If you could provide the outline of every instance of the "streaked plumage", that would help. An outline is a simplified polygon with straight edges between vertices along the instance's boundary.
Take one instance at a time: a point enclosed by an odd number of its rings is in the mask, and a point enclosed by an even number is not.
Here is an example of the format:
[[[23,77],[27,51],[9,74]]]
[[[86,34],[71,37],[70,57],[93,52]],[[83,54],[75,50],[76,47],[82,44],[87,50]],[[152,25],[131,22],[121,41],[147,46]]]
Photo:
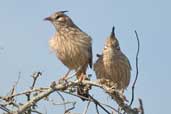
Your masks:
[[[78,27],[76,26],[70,18],[70,17],[63,13],[67,12],[65,11],[60,11],[53,14],[49,17],[45,18],[45,20],[47,20],[51,21],[57,31],[55,34],[49,42],[49,44],[51,48],[56,54],[63,64],[69,68],[69,70],[73,70],[77,71],[78,69],[77,77],[78,79],[82,76],[86,74],[86,72],[88,65],[91,67],[92,67],[92,48],[91,37],[84,32]]]
[[[124,55],[120,49],[118,40],[117,39],[115,36],[114,29],[114,27],[113,27],[111,35],[107,39],[103,51],[102,55],[100,55],[98,59],[94,65],[94,69],[96,74],[97,79],[101,79],[103,84],[105,84],[111,87],[114,86],[116,86],[116,88],[122,90],[126,89],[129,84],[130,80],[131,72],[131,67],[128,58]]]

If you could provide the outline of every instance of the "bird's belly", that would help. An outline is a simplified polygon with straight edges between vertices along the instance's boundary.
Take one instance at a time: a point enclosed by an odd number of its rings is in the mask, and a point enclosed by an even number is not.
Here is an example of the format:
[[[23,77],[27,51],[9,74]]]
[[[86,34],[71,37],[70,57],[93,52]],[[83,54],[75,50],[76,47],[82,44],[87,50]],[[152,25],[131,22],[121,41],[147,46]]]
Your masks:
[[[110,86],[116,85],[117,89],[123,89],[127,88],[128,84],[129,84],[130,76],[130,69],[127,64],[122,60],[124,59],[117,57],[119,56],[111,56],[113,55],[108,53],[110,52],[105,53],[101,58],[97,59],[99,60],[95,63],[94,67],[96,74],[97,78],[100,79],[104,79],[110,82],[110,84],[106,84]]]
[[[86,62],[89,63],[85,60],[89,60],[86,58],[88,58],[86,53],[86,49],[82,49],[81,47],[75,46],[65,46],[65,47],[57,49],[57,57],[61,60],[64,65],[65,65],[70,69],[77,69],[83,65],[87,64],[86,63]]]

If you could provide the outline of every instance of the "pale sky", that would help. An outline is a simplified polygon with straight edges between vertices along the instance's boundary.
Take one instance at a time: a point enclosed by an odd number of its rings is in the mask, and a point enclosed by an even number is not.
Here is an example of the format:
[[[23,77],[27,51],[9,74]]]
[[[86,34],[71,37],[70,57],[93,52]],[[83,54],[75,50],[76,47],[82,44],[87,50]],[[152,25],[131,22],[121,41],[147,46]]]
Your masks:
[[[135,97],[134,106],[138,104],[137,98],[142,98],[144,104],[145,114],[162,114],[169,112],[171,91],[169,87],[171,86],[171,77],[169,77],[171,65],[171,60],[170,62],[171,55],[170,51],[171,47],[170,43],[171,41],[171,13],[170,0],[129,0],[125,1],[119,0],[88,0],[84,1],[78,0],[45,0],[47,1],[39,0],[31,0],[27,1],[19,0],[6,0],[0,2],[0,47],[4,47],[0,51],[0,95],[5,95],[10,89],[17,79],[19,72],[21,72],[21,78],[16,92],[29,88],[32,81],[30,75],[36,71],[42,71],[44,76],[39,79],[37,86],[40,87],[48,86],[53,81],[59,79],[59,77],[66,73],[67,69],[55,56],[50,50],[48,46],[48,40],[52,37],[55,32],[54,27],[50,23],[43,21],[43,19],[56,11],[62,10],[66,10],[70,11],[67,13],[78,26],[92,37],[93,41],[93,50],[94,60],[96,60],[95,53],[101,53],[106,37],[110,34],[113,24],[116,29],[116,35],[118,38],[122,50],[128,57],[132,66],[132,74],[130,86],[126,92],[127,97],[130,99],[131,93],[131,86],[135,76],[135,56],[137,48],[137,44],[134,32],[136,29],[139,35],[141,46],[139,60],[139,76],[135,91]],[[45,112],[45,106],[49,114],[63,113],[63,106],[51,106],[46,102],[41,105],[40,111]],[[115,104],[113,100],[111,102],[110,98],[103,91],[94,89],[90,93],[92,94],[101,101],[111,104]],[[86,103],[76,98],[77,102],[75,112],[82,112]],[[88,112],[90,114],[96,113],[95,112],[93,103],[92,106]],[[55,100],[60,102],[60,98],[54,93]],[[96,78],[92,70],[89,70],[88,73],[93,73],[93,80]],[[68,100],[74,100],[67,96]]]

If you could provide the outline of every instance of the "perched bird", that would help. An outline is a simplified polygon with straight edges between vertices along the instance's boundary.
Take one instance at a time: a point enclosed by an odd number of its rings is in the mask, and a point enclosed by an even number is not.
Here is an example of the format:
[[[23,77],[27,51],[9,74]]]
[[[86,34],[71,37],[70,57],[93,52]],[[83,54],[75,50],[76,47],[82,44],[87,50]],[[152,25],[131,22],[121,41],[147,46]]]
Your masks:
[[[96,75],[97,79],[100,79],[102,84],[104,84],[110,87],[114,87],[113,86],[117,89],[122,90],[122,93],[124,89],[126,89],[129,84],[130,80],[131,70],[131,66],[128,59],[122,52],[120,48],[119,43],[115,35],[114,28],[113,26],[111,34],[107,39],[105,43],[105,47],[104,47],[102,55],[96,55],[99,57],[95,64],[94,63],[94,68]]]
[[[76,25],[74,23],[69,16],[68,16],[64,13],[68,11],[59,11],[52,14],[52,15],[44,19],[50,21],[54,26],[56,30],[56,32],[55,34],[49,42],[50,47],[62,63],[69,69],[64,78],[68,75],[71,70],[75,70],[77,73],[76,72],[77,79],[82,80],[83,80],[86,78],[85,76],[88,65],[92,68],[92,40],[90,36],[84,32]],[[80,92],[78,89],[77,91],[79,95],[82,95],[86,97],[87,95],[88,90],[83,91],[83,89],[80,89]]]

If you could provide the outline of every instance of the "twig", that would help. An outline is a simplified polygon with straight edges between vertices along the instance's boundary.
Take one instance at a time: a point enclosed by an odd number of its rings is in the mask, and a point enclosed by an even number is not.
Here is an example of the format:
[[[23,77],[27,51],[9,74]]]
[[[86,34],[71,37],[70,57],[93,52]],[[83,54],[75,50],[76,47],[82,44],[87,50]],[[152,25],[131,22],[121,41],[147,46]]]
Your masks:
[[[139,114],[136,112],[130,107],[126,104],[125,104],[122,102],[120,102],[120,99],[124,99],[122,98],[126,96],[122,96],[124,95],[119,92],[121,91],[119,91],[115,89],[114,89],[111,91],[111,88],[108,87],[104,85],[99,84],[98,81],[91,81],[85,80],[81,82],[83,83],[82,84],[86,85],[87,84],[92,85],[90,86],[95,86],[103,89],[108,93],[109,93],[110,96],[111,92],[113,93],[116,95],[117,95],[118,100],[117,98],[116,100],[117,104],[122,107],[122,109],[126,112],[128,112],[128,114],[130,113],[133,114]],[[70,81],[70,82],[78,84],[78,81],[73,82],[75,81]],[[84,97],[77,95],[73,95],[81,98],[84,98]],[[71,95],[73,94],[71,93],[67,92]],[[89,99],[85,98],[86,99],[88,100]]]
[[[110,114],[110,112],[101,105],[101,103],[91,96],[89,95],[90,98],[85,97],[80,95],[78,95],[68,92],[65,91],[63,92],[77,97],[82,98],[89,101],[93,102],[102,108],[106,113]]]
[[[18,84],[21,77],[21,72],[19,72],[17,80],[14,84],[10,92],[10,96],[11,96],[16,93],[15,92],[16,87]]]
[[[144,113],[143,103],[141,99],[139,99],[140,106],[140,110],[141,114],[145,114]]]
[[[4,110],[8,111],[10,110],[5,107],[8,105],[13,105],[13,106],[18,108],[19,107],[15,102],[15,100],[13,96],[16,92],[16,87],[18,84],[21,76],[19,75],[21,75],[20,71],[17,79],[12,87],[12,88],[8,94],[6,94],[8,95],[4,97],[0,96],[0,99],[4,100],[6,102],[4,104],[0,106],[3,111],[4,108]],[[10,96],[10,97],[9,98],[9,96]]]
[[[53,90],[55,89],[50,88],[46,91],[41,93],[35,97],[34,97],[27,102],[23,105],[15,112],[12,114],[21,114],[26,111],[37,102],[43,98],[47,96],[56,90]]]
[[[38,114],[44,114],[40,112],[34,109],[33,109],[30,111]]]
[[[100,104],[101,104],[113,110],[113,112],[115,112],[119,114],[121,114],[119,111],[111,106],[100,102]]]
[[[109,93],[110,96],[111,93],[117,95],[117,99],[115,99],[115,100],[120,107],[126,112],[129,114],[138,114],[138,112],[133,109],[128,105],[123,102],[119,102],[122,101],[123,97],[124,98],[126,97],[122,95],[124,94],[119,93],[121,92],[119,91],[115,89],[114,88],[111,92],[111,88],[107,87],[108,86],[98,84],[97,81],[88,81],[86,80],[81,82],[84,84],[91,84],[89,85],[99,87],[103,89],[108,93]]]
[[[33,89],[38,78],[38,77],[42,75],[42,73],[40,72],[35,72],[34,74],[33,72],[32,79],[33,77],[33,82],[31,87],[29,88],[32,89]]]
[[[60,103],[58,103],[52,102],[53,105],[63,105],[66,104],[64,105],[70,104],[77,103],[73,101],[74,102],[67,101],[66,102]]]
[[[91,98],[94,102],[96,104],[102,108],[107,114],[110,114],[110,112],[106,109],[94,98],[90,95],[89,94],[90,100]]]
[[[139,71],[138,62],[138,58],[140,47],[140,43],[137,31],[135,29],[136,40],[137,38],[138,47],[136,55],[136,76],[132,86],[132,96],[131,101],[129,105],[130,106],[131,106],[134,100],[134,95],[135,85],[138,78]]]
[[[9,109],[2,105],[0,105],[0,109],[2,109],[4,111],[9,113],[11,111]]]
[[[34,87],[39,76],[43,75],[42,74],[41,72],[34,72],[32,76],[33,80],[33,82],[30,88],[32,90]],[[31,93],[27,93],[26,95],[27,97],[27,101],[30,101]],[[31,106],[29,110],[28,109],[28,114],[31,114]],[[34,105],[33,106],[34,108]]]
[[[45,97],[46,97],[52,93],[58,90],[63,90],[70,86],[73,86],[75,84],[73,83],[68,83],[68,85],[64,84],[58,84],[57,86],[55,82],[53,82],[50,87],[51,88],[49,88],[45,91],[34,97],[20,107],[17,111],[11,113],[16,114],[20,114],[26,111],[37,102],[44,98]]]
[[[68,114],[69,112],[75,108],[76,103],[77,102],[73,103],[73,106],[65,111],[64,114]]]
[[[86,114],[88,110],[89,104],[90,106],[90,102],[89,100],[82,114]]]
[[[57,91],[57,93],[61,98],[63,102],[64,108],[64,113],[66,110],[66,106],[65,99],[60,92]]]
[[[95,105],[97,114],[100,114],[98,109],[98,105],[96,103]]]
[[[65,101],[65,100],[61,102],[59,102],[49,98],[45,98],[45,100],[49,101],[52,105],[64,105],[64,109],[65,111],[67,107],[65,106],[68,104],[72,104],[77,102],[75,101]],[[57,92],[59,92],[58,90]]]
[[[1,95],[0,98],[1,99],[7,101],[7,100],[17,96],[24,95],[29,94],[27,93],[38,92],[42,92],[48,89],[49,88],[35,88],[32,90],[27,90],[23,92],[19,93],[16,93],[12,95],[2,97]]]
[[[71,93],[66,91],[63,91],[64,93],[72,95],[78,97],[83,98],[89,101],[93,102],[93,101],[86,97],[76,94]],[[116,109],[113,107],[104,103],[98,101],[99,103],[100,104],[105,106],[111,109],[116,112],[118,112],[117,109]],[[96,105],[98,106],[97,103]],[[119,114],[121,114],[120,112]]]
[[[63,83],[57,84],[54,82],[52,83],[50,87],[45,89],[40,93],[36,96],[34,96],[28,101],[24,104],[19,107],[16,111],[12,112],[14,114],[20,114],[26,112],[31,107],[39,101],[44,98],[48,96],[52,93],[56,91],[59,91],[70,94],[70,95],[74,95],[74,96],[87,99],[89,101],[93,102],[103,109],[107,114],[110,114],[110,112],[102,106],[102,104],[94,98],[90,96],[89,98],[86,98],[82,96],[76,95],[71,92],[64,91],[71,87],[75,87],[79,86],[79,82],[80,83],[77,79],[76,81],[70,81]],[[83,79],[82,84],[87,85],[94,86],[104,89],[105,91],[110,93],[111,89],[104,85],[102,85],[98,83],[96,82],[98,81],[94,81],[84,80]],[[127,112],[129,114],[139,114],[126,104],[122,104],[121,106],[123,110]],[[122,97],[121,93],[117,90],[113,89],[112,92],[116,92],[114,93],[118,95],[118,97]],[[73,109],[76,107],[71,107],[73,108],[68,109],[69,110]],[[118,100],[117,103],[118,104],[119,104]],[[66,113],[67,111],[66,109]]]

